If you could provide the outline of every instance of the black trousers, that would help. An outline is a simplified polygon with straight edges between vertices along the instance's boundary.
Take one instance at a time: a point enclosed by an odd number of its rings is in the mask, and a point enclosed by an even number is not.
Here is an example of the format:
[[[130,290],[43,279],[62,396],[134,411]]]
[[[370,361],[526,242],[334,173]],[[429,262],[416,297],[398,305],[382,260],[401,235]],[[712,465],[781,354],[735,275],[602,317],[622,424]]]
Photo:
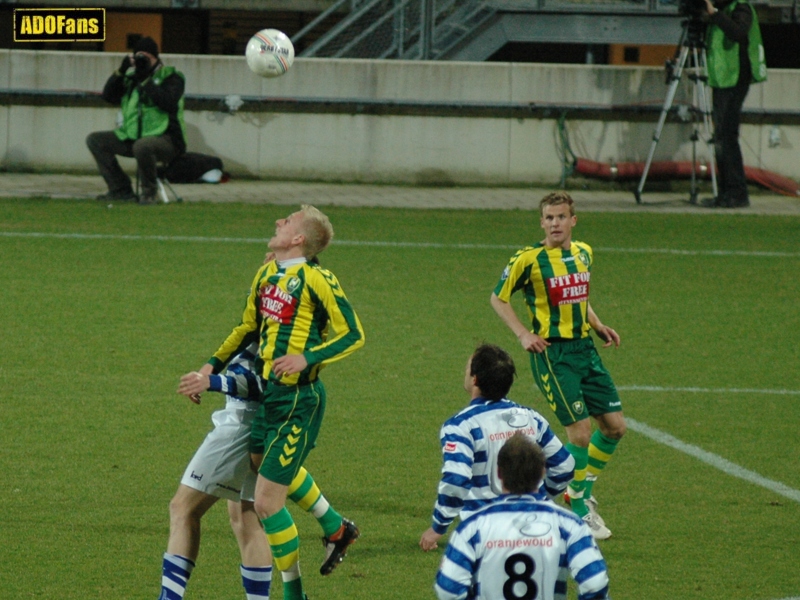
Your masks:
[[[143,196],[154,196],[157,190],[157,162],[161,161],[167,163],[174,159],[178,153],[169,135],[145,137],[135,141],[127,140],[119,140],[113,131],[102,131],[89,134],[86,139],[86,143],[96,162],[101,175],[105,181],[110,192],[131,192],[132,188],[130,177],[122,170],[116,157],[119,155],[136,159],[139,179],[141,184],[141,192]]]
[[[715,145],[719,190],[719,202],[730,205],[747,205],[749,200],[742,156],[739,140],[741,113],[742,107],[750,85],[749,79],[743,76],[736,86],[729,88],[713,88],[713,115]]]

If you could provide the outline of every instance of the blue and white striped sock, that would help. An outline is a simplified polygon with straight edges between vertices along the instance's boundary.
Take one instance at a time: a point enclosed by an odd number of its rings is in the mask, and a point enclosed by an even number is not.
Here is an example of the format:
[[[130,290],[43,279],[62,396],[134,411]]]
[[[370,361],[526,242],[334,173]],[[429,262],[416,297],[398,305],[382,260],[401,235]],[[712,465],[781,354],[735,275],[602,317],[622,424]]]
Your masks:
[[[272,567],[246,567],[241,564],[240,569],[242,579],[242,583],[246,593],[247,600],[269,600],[272,572]]]
[[[162,586],[159,600],[181,600],[183,599],[188,580],[195,565],[193,561],[181,556],[165,553],[163,558],[162,575]]]

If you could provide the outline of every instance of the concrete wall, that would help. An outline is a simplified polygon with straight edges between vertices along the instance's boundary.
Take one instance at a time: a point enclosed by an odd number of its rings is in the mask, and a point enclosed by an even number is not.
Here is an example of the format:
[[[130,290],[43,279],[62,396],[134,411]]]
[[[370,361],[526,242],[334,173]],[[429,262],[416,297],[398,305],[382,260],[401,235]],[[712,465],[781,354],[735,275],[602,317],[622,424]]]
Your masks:
[[[509,184],[558,181],[562,171],[556,120],[272,113],[187,112],[189,150],[219,155],[234,175],[341,181]],[[394,99],[451,102],[525,103],[530,102],[596,105],[663,104],[667,90],[661,68],[647,67],[298,59],[289,73],[277,79],[261,79],[251,74],[242,57],[164,55],[164,60],[186,74],[188,94],[240,95],[289,97]],[[0,107],[0,168],[46,169],[95,172],[95,166],[83,140],[90,131],[114,128],[117,109],[7,106]],[[0,50],[0,88],[99,91],[121,58],[115,54]],[[573,151],[579,156],[600,161],[645,160],[655,123],[567,121]],[[780,146],[769,148],[770,125],[742,127],[742,144],[746,165],[758,166],[799,179],[800,127],[780,126]],[[768,82],[752,87],[746,107],[795,110],[800,93],[800,71],[772,71]],[[666,124],[655,159],[685,160],[691,158],[690,125]],[[677,100],[687,99],[692,89],[685,77]],[[126,169],[134,163],[123,159]]]

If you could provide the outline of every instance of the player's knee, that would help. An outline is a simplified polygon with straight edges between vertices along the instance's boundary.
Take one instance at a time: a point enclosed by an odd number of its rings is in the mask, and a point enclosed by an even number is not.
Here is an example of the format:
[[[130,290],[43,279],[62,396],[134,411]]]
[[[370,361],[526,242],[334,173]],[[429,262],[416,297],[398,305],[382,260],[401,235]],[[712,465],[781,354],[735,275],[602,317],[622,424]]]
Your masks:
[[[627,427],[625,422],[621,420],[619,423],[613,423],[608,427],[607,431],[603,432],[606,436],[610,438],[618,441],[624,436],[627,431]]]
[[[254,508],[258,518],[262,520],[274,515],[281,511],[285,505],[285,498],[282,498],[270,496],[262,496],[257,498],[254,503]]]
[[[191,515],[185,502],[184,503],[178,494],[169,502],[169,511],[171,522],[185,520]]]
[[[204,507],[200,503],[192,502],[184,495],[177,493],[171,500],[169,506],[170,517],[173,522],[180,521],[199,521],[205,511]]]
[[[270,499],[261,497],[255,499],[254,508],[259,518],[263,520],[267,518],[273,514],[278,511],[273,509]]]

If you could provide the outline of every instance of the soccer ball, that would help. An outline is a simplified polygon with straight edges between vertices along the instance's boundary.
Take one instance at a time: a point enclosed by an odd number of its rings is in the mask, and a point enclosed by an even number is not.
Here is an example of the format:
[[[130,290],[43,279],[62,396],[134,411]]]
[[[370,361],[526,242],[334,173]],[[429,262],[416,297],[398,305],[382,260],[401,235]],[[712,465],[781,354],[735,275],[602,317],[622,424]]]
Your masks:
[[[245,55],[248,66],[256,75],[269,78],[277,77],[287,72],[293,63],[294,59],[294,47],[288,36],[276,29],[264,29],[253,35],[247,45]]]

